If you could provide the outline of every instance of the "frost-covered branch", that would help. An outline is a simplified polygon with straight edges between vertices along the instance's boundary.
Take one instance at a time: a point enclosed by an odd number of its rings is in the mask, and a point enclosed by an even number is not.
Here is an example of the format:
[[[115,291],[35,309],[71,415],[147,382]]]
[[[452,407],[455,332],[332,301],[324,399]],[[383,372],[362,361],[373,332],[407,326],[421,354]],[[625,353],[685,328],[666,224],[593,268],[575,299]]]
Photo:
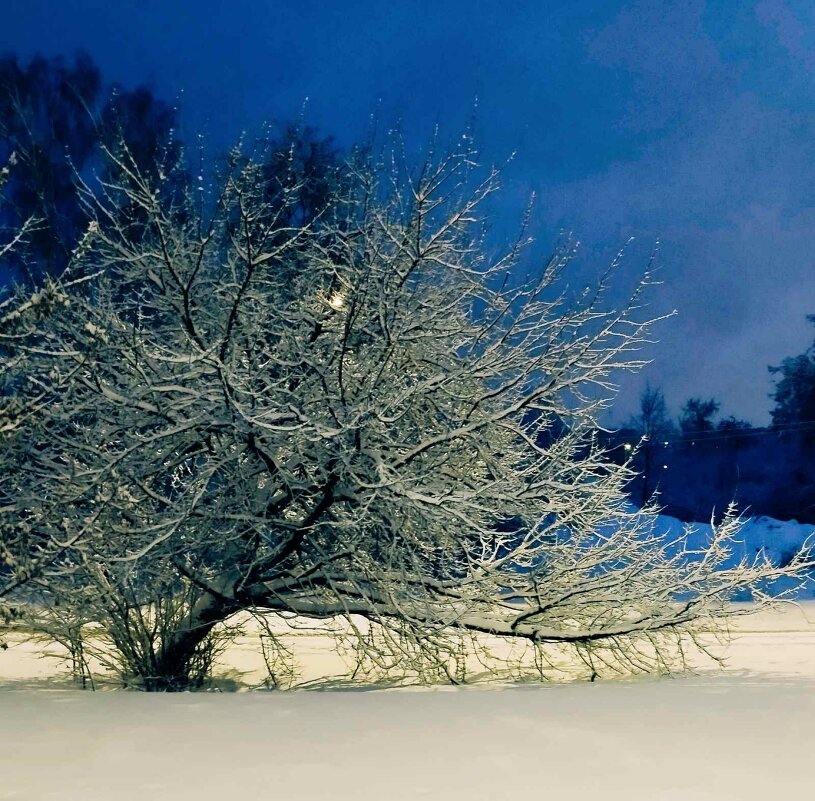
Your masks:
[[[410,178],[401,164],[391,174],[361,159],[349,167],[324,210],[299,226],[289,212],[307,187],[290,181],[271,185],[259,166],[235,157],[208,218],[190,189],[185,196],[118,154],[100,196],[85,195],[93,221],[65,276],[0,310],[0,435],[3,439],[0,473],[1,593],[70,611],[108,631],[129,670],[152,686],[186,686],[213,629],[238,611],[270,610],[313,617],[362,615],[389,633],[385,641],[361,635],[367,654],[402,646],[404,658],[444,663],[442,641],[466,632],[590,650],[634,670],[667,662],[666,638],[680,644],[724,613],[727,598],[774,578],[800,574],[805,556],[784,567],[734,558],[737,522],[728,518],[697,552],[654,535],[652,513],[627,507],[624,490],[630,471],[605,460],[593,441],[596,417],[612,390],[615,371],[638,368],[651,321],[638,316],[640,285],[625,308],[609,308],[606,293],[615,265],[584,298],[571,303],[561,290],[571,253],[557,253],[526,281],[517,280],[523,247],[493,259],[486,255],[481,207],[497,186],[497,174],[474,179],[474,153],[464,144]]]

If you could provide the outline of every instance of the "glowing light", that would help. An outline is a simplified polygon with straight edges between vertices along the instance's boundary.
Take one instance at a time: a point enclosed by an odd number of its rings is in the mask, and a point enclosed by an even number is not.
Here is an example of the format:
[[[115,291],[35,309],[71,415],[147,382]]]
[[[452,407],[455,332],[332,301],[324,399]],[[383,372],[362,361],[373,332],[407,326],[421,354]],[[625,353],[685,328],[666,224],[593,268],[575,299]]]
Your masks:
[[[328,299],[329,305],[334,309],[338,311],[342,310],[345,306],[346,301],[346,297],[345,293],[341,292],[337,292]]]
[[[633,450],[632,449],[632,444],[630,443],[624,443],[624,450],[629,451]]]

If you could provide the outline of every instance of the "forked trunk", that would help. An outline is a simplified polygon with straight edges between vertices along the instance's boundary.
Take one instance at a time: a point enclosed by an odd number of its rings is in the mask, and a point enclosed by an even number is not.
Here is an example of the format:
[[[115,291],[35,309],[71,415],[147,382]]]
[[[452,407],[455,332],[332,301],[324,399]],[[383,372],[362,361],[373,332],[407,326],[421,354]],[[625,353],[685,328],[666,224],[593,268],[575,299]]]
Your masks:
[[[208,593],[197,602],[175,630],[168,633],[158,650],[153,675],[138,678],[143,690],[158,692],[174,692],[198,689],[210,675],[213,656],[211,638],[213,628],[238,610],[238,605]]]

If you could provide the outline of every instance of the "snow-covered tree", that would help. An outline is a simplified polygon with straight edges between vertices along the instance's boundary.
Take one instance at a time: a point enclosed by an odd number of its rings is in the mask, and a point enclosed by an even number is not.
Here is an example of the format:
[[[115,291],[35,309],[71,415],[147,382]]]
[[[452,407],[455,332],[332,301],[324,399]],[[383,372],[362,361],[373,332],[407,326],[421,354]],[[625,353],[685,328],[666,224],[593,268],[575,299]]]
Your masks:
[[[575,648],[589,663],[636,671],[663,666],[699,627],[724,614],[727,597],[773,575],[796,573],[800,560],[779,569],[762,562],[727,566],[736,524],[727,519],[705,549],[696,553],[652,535],[650,514],[630,509],[623,492],[630,472],[603,459],[591,436],[615,370],[634,367],[648,324],[636,317],[640,287],[627,307],[613,311],[605,300],[608,275],[582,297],[570,301],[558,289],[570,255],[562,252],[520,281],[523,243],[496,259],[487,254],[481,208],[497,185],[494,172],[479,179],[466,138],[460,148],[412,173],[395,158],[387,169],[362,159],[353,165],[320,212],[301,226],[288,211],[307,187],[276,172],[274,188],[263,185],[269,174],[238,157],[212,201],[164,189],[164,170],[143,171],[125,153],[109,152],[119,177],[85,199],[94,217],[66,272],[34,293],[18,291],[0,318],[0,437],[1,594],[79,638],[86,623],[111,640],[120,671],[149,689],[185,688],[207,674],[215,628],[241,610],[267,610],[311,618],[340,616],[373,622],[372,629],[355,628],[368,657],[399,660],[420,675],[448,674],[461,637],[494,635],[526,642],[533,651],[556,643]]]

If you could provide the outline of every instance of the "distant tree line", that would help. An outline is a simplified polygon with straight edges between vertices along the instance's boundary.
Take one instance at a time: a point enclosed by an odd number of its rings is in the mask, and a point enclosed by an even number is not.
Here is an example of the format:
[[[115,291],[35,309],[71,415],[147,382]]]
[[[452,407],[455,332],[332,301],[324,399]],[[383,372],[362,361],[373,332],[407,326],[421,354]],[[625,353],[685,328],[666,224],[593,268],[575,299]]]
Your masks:
[[[776,378],[770,427],[756,427],[734,416],[718,417],[721,405],[715,398],[690,397],[683,405],[676,421],[670,416],[662,389],[649,385],[641,392],[639,412],[620,430],[603,438],[615,462],[630,460],[637,474],[628,487],[633,500],[642,505],[654,498],[667,512],[687,520],[708,518],[712,507],[723,511],[733,499],[744,513],[815,523],[815,342],[802,354],[784,359],[780,365],[768,368]],[[815,324],[814,314],[807,319]]]
[[[802,435],[808,443],[812,444],[815,439],[815,341],[808,349],[801,354],[784,359],[780,365],[769,368],[771,373],[776,376],[776,386],[773,398],[776,404],[771,412],[773,425],[778,428],[785,426],[796,426],[800,428]],[[807,320],[815,325],[815,315],[808,315]]]
[[[87,203],[89,186],[96,188],[112,178],[113,165],[123,161],[145,173],[145,178],[158,178],[157,172],[172,176],[177,194],[204,192],[200,177],[193,179],[183,141],[179,135],[179,109],[156,97],[148,86],[130,88],[104,82],[99,69],[89,56],[81,53],[72,58],[36,56],[25,65],[13,54],[0,55],[0,165],[6,168],[0,192],[0,234],[19,231],[27,220],[37,220],[21,243],[6,256],[0,288],[12,281],[37,285],[45,276],[61,274],[84,235],[90,219]],[[253,156],[270,205],[285,209],[291,224],[300,224],[322,210],[339,175],[341,154],[330,137],[322,137],[314,128],[285,124],[273,129],[255,143]],[[306,186],[293,207],[282,199],[291,186]],[[230,153],[214,159],[226,170],[233,168]]]
[[[55,274],[64,269],[88,222],[76,189],[78,180],[98,170],[102,179],[107,166],[99,154],[104,147],[115,151],[119,141],[126,137],[134,157],[151,163],[160,149],[179,150],[172,137],[177,123],[177,110],[157,98],[146,86],[133,89],[104,84],[99,70],[87,55],[81,54],[72,59],[35,57],[27,64],[21,64],[15,55],[0,56],[0,163],[14,166],[4,187],[0,226],[12,231],[32,215],[39,223],[9,263],[16,280],[37,281],[47,274]]]

